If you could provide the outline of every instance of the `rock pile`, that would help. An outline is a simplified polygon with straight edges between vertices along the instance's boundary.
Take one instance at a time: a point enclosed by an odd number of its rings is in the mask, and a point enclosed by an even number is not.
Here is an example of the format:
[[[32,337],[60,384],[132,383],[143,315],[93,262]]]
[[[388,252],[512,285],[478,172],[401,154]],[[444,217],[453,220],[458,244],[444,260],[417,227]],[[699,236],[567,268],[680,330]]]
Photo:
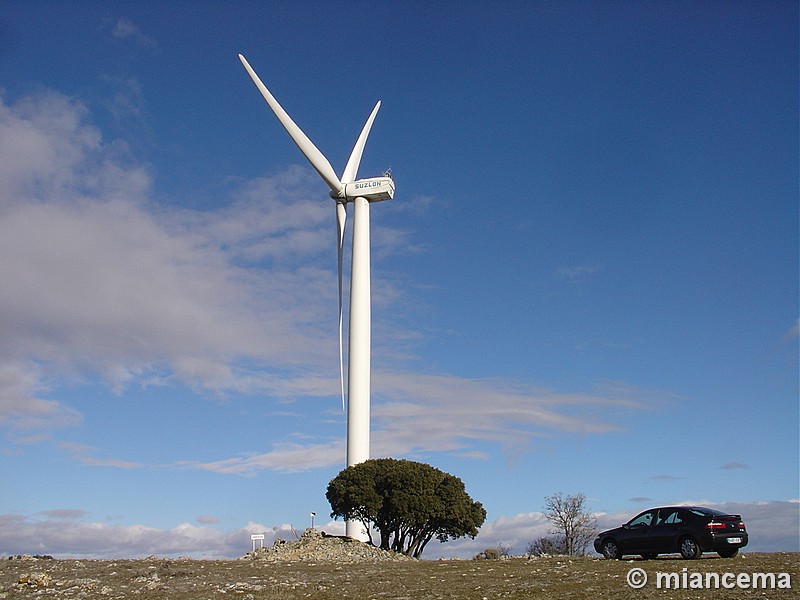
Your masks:
[[[369,544],[347,537],[331,536],[313,529],[307,529],[297,541],[276,540],[272,547],[263,547],[247,553],[242,559],[263,560],[274,562],[292,561],[313,562],[334,562],[341,563],[415,560],[405,555],[383,550]]]
[[[53,583],[53,578],[47,573],[41,572],[39,573],[27,573],[20,575],[18,583],[20,587],[38,588],[43,587],[50,587]]]

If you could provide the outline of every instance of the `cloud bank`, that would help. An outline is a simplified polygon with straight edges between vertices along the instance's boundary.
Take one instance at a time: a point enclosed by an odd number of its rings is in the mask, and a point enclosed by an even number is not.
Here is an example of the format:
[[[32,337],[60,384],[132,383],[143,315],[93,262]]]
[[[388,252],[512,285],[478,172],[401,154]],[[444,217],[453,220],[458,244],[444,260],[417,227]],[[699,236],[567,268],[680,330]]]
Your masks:
[[[251,548],[250,534],[265,533],[265,545],[269,545],[277,538],[292,540],[299,533],[289,524],[272,525],[250,522],[236,529],[224,530],[216,526],[220,520],[210,515],[198,516],[195,523],[182,523],[170,529],[159,529],[145,526],[83,521],[84,513],[78,510],[58,510],[30,516],[15,514],[0,515],[0,555],[11,555],[24,553],[53,555],[58,558],[76,557],[91,558],[123,558],[153,555],[167,557],[186,556],[196,558],[233,558],[244,555]],[[485,524],[475,539],[465,538],[444,543],[432,542],[426,550],[424,558],[471,558],[486,548],[502,546],[511,547],[511,555],[524,555],[530,542],[549,533],[550,525],[541,512],[525,512],[509,516],[502,516]],[[800,503],[796,501],[767,501],[747,503],[703,504],[712,508],[743,515],[750,537],[750,542],[743,552],[800,551],[796,532],[800,524]],[[599,529],[615,527],[629,520],[637,511],[597,515]],[[317,526],[321,530],[336,535],[344,534],[344,524],[336,520]]]
[[[306,199],[304,177],[298,168],[272,178],[249,181],[232,191],[227,206],[215,212],[186,211],[152,204],[148,170],[132,161],[121,141],[104,142],[81,104],[57,93],[45,92],[0,106],[0,249],[0,277],[6,284],[0,288],[0,423],[15,431],[67,427],[80,421],[80,414],[48,397],[48,392],[65,381],[100,378],[116,392],[131,384],[177,384],[208,392],[335,393],[335,382],[307,376],[309,368],[321,373],[320,364],[333,364],[334,341],[320,343],[329,320],[323,300],[336,285],[330,271],[319,266],[327,220],[326,205]]]
[[[200,394],[258,394],[274,398],[337,397],[335,312],[330,309],[336,292],[329,204],[318,200],[317,182],[298,166],[273,176],[235,182],[217,209],[202,211],[154,202],[149,169],[135,160],[122,140],[105,141],[83,104],[58,93],[45,91],[0,106],[0,278],[7,283],[0,290],[0,423],[22,443],[80,423],[83,415],[55,398],[61,385],[100,380],[115,394],[135,385],[180,385]],[[374,456],[405,456],[428,452],[448,452],[475,458],[485,456],[481,443],[498,444],[511,453],[522,451],[532,438],[557,434],[603,434],[619,430],[618,416],[673,400],[667,395],[614,383],[586,393],[561,393],[524,383],[407,372],[400,361],[390,369],[374,368]],[[250,475],[260,470],[295,471],[339,464],[344,441],[337,439],[314,443],[283,443],[260,455],[222,456],[213,462],[181,464],[226,474]],[[405,233],[382,226],[386,243],[407,246]],[[403,294],[392,285],[376,279],[376,297]],[[383,335],[407,340],[415,335],[387,324]],[[85,449],[66,448],[77,461],[98,464]],[[104,466],[136,467],[129,462],[107,459]],[[377,342],[391,347],[391,338]]]

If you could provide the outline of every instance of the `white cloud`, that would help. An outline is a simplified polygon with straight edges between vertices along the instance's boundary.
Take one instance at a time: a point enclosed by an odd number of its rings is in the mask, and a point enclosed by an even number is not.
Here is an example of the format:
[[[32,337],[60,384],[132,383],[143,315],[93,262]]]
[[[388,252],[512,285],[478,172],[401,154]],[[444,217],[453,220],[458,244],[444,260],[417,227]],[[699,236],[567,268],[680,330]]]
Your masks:
[[[7,554],[31,553],[48,554],[58,557],[76,556],[90,558],[127,556],[131,557],[151,555],[185,555],[200,558],[215,556],[233,555],[234,547],[232,543],[236,532],[224,534],[209,528],[195,526],[187,523],[166,531],[140,525],[116,525],[100,522],[63,521],[57,519],[35,520],[19,515],[2,515],[0,519],[2,526],[0,536],[0,552]],[[239,544],[244,550],[246,537]]]
[[[621,428],[611,417],[621,412],[651,408],[657,399],[665,400],[666,395],[617,385],[582,393],[561,393],[528,384],[496,379],[479,379],[440,375],[380,372],[375,374],[375,387],[384,401],[376,405],[373,412],[384,447],[375,448],[375,454],[383,456],[420,450],[472,451],[471,445],[477,441],[498,442],[508,449],[527,445],[532,437],[559,433],[602,434],[617,431]]]
[[[788,342],[788,341],[797,340],[800,336],[800,319],[798,319],[792,327],[788,330],[784,336],[784,340]]]
[[[717,509],[728,513],[741,515],[748,531],[749,537],[749,543],[746,549],[751,552],[758,551],[800,551],[800,505],[792,500],[784,501],[726,502],[701,502],[688,500],[675,503],[686,505],[699,505]]]
[[[132,383],[179,383],[200,390],[249,392],[335,394],[335,338],[321,331],[334,331],[335,276],[319,254],[331,240],[327,204],[307,200],[308,179],[297,170],[243,184],[225,208],[212,212],[171,210],[150,204],[150,177],[146,169],[130,160],[121,144],[104,142],[82,105],[56,93],[43,92],[0,107],[0,278],[7,283],[0,290],[0,362],[0,422],[20,430],[75,425],[81,418],[74,410],[38,396],[65,378],[101,377],[117,392]],[[308,369],[329,364],[330,377],[316,375],[307,378]]]
[[[214,525],[220,523],[219,519],[212,515],[200,515],[195,520],[199,523],[205,525]]]
[[[735,503],[691,502],[681,501],[674,505],[700,505],[743,516],[749,535],[749,543],[744,552],[800,551],[800,541],[796,533],[800,528],[800,508],[797,503],[789,501],[763,501]],[[528,543],[549,533],[550,525],[541,512],[528,512],[508,517],[504,516],[485,524],[474,540],[468,538],[448,542],[444,544],[431,543],[425,552],[425,558],[434,559],[440,556],[451,558],[470,558],[489,547],[497,547],[498,543],[511,546],[513,555],[525,554]],[[620,526],[641,511],[635,510],[610,514],[596,513],[599,531]],[[590,545],[587,552],[594,552]]]
[[[76,442],[60,442],[58,445],[59,448],[68,452],[73,460],[88,466],[99,467],[109,467],[121,469],[132,469],[141,467],[141,464],[112,458],[99,458],[93,455],[97,449],[88,445]]]
[[[43,92],[0,107],[0,160],[0,226],[0,279],[13,284],[0,288],[0,360],[5,366],[0,373],[0,424],[30,431],[80,423],[78,412],[40,395],[66,380],[102,379],[117,393],[129,386],[179,384],[201,392],[262,394],[280,398],[338,395],[334,306],[336,290],[332,244],[332,203],[319,201],[315,176],[298,167],[275,176],[240,182],[221,207],[209,212],[155,206],[150,199],[150,174],[126,154],[124,144],[104,141],[81,104],[55,93]],[[476,443],[500,443],[511,455],[523,451],[533,437],[560,433],[601,434],[620,430],[614,415],[644,409],[665,395],[616,385],[583,393],[559,393],[522,383],[441,375],[407,373],[398,367],[373,371],[375,456],[395,456],[434,451],[477,457],[485,455]],[[279,446],[264,454],[232,457],[193,466],[223,473],[252,474],[260,470],[296,471],[339,464],[343,440]],[[95,457],[92,450],[72,454],[87,465],[129,467],[133,464]],[[400,292],[377,281],[375,297],[396,297]],[[388,328],[383,333],[399,339],[409,333]]]
[[[22,98],[13,105],[0,103],[0,180],[3,184],[0,204],[5,212],[19,202],[32,199],[36,194],[57,197],[66,186],[73,187],[80,184],[84,171],[83,167],[86,157],[100,147],[100,133],[96,128],[82,124],[88,112],[83,105],[50,91]]]
[[[750,466],[746,464],[738,462],[729,462],[720,466],[719,469],[724,470],[745,470],[750,468]]]
[[[40,398],[39,394],[48,390],[40,383],[41,373],[37,366],[11,362],[6,364],[0,364],[0,423],[18,434],[25,431],[45,429],[49,430],[73,426],[79,424],[83,418],[78,412],[55,401]],[[31,435],[17,440],[34,440]]]
[[[156,42],[142,33],[139,27],[134,24],[128,19],[123,17],[117,20],[112,29],[112,36],[122,39],[131,39],[138,45],[144,48],[151,48],[156,46]]]
[[[495,520],[485,523],[475,538],[463,538],[442,543],[434,540],[425,548],[424,559],[435,559],[440,557],[465,559],[473,557],[487,548],[496,548],[500,545],[509,547],[512,555],[525,555],[528,544],[537,539],[548,535],[551,525],[541,512],[526,512],[508,517],[502,516]]]
[[[510,456],[524,452],[533,437],[566,434],[605,434],[620,430],[613,417],[623,412],[649,409],[658,403],[673,400],[664,394],[613,384],[587,393],[559,393],[534,386],[493,379],[472,379],[454,376],[380,371],[373,373],[374,389],[378,390],[372,408],[372,439],[370,455],[376,457],[412,456],[418,453],[441,452],[480,460],[486,456],[476,445],[483,442],[498,443]],[[281,443],[266,453],[230,458],[189,466],[225,474],[251,475],[261,470],[298,471],[339,465],[344,454],[344,439],[306,443]]]
[[[78,509],[55,509],[53,510],[44,511],[41,513],[51,520],[80,520],[88,515],[85,511]]]
[[[55,510],[40,514],[44,519],[18,514],[0,515],[0,555],[33,554],[47,554],[59,558],[77,557],[82,558],[132,558],[153,555],[164,557],[185,556],[198,559],[231,558],[242,556],[251,549],[250,534],[265,533],[265,545],[271,545],[276,538],[292,540],[300,533],[289,524],[267,525],[250,521],[238,529],[224,531],[208,526],[216,522],[212,517],[197,518],[201,525],[182,523],[170,529],[160,529],[137,524],[129,525],[80,520],[86,514],[77,510]],[[320,528],[337,536],[344,533],[344,523],[332,522]]]
[[[208,526],[217,523],[214,517],[198,517],[199,525],[184,522],[170,529],[160,529],[136,524],[130,525],[85,521],[86,513],[78,509],[45,511],[38,516],[15,514],[0,515],[0,555],[28,553],[47,554],[62,558],[71,557],[94,558],[156,556],[187,556],[195,558],[231,558],[241,556],[251,549],[250,534],[265,533],[265,545],[270,545],[278,537],[292,540],[298,532],[290,524],[268,525],[250,522],[234,530],[222,530]],[[433,540],[426,549],[424,558],[471,558],[486,548],[500,545],[511,546],[513,555],[524,554],[529,542],[548,534],[550,525],[541,512],[528,512],[498,518],[485,524],[475,539],[463,538],[442,544]],[[706,502],[706,506],[742,515],[751,536],[745,552],[799,551],[797,532],[800,521],[800,507],[796,501],[766,501],[760,502],[715,504]],[[602,530],[623,524],[638,511],[629,511],[612,514],[597,513],[598,525]],[[344,533],[344,523],[332,521],[317,527],[331,534],[340,535]]]
[[[259,471],[268,470],[286,472],[292,472],[332,466],[341,464],[342,458],[345,454],[345,444],[343,439],[325,443],[303,445],[294,443],[284,443],[276,444],[271,452],[231,458],[205,463],[185,463],[190,467],[225,474],[252,475]]]
[[[556,277],[560,279],[565,280],[571,283],[575,283],[582,282],[590,276],[604,271],[604,267],[599,265],[576,265],[574,266],[561,266],[556,269]]]

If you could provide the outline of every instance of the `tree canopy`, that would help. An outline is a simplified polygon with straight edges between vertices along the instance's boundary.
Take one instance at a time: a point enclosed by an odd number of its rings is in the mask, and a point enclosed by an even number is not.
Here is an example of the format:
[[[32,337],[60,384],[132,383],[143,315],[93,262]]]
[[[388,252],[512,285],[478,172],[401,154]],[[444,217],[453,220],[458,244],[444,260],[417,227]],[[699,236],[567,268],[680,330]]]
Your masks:
[[[329,483],[326,496],[332,507],[331,517],[359,521],[363,523],[374,546],[373,532],[377,531],[380,536],[379,548],[400,552],[418,559],[429,541],[435,537],[442,542],[466,536],[474,538],[486,517],[486,512],[481,503],[472,500],[460,479],[424,463],[392,459],[372,459],[344,469]]]

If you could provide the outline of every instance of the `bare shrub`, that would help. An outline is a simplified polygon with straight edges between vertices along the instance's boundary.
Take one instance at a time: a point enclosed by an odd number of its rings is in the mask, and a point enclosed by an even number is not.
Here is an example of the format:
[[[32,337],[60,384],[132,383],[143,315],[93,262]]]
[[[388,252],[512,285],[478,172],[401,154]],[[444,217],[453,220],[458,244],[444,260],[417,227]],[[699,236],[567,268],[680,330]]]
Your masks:
[[[560,493],[545,498],[545,510],[544,515],[553,525],[552,534],[559,536],[563,540],[564,548],[564,554],[571,556],[577,556],[584,555],[587,547],[594,538],[596,531],[596,518],[587,510],[585,494],[580,493],[574,496],[564,496]]]
[[[528,555],[536,556],[551,555],[562,555],[566,554],[566,546],[562,537],[549,536],[545,536],[536,539],[530,542],[526,549]]]

